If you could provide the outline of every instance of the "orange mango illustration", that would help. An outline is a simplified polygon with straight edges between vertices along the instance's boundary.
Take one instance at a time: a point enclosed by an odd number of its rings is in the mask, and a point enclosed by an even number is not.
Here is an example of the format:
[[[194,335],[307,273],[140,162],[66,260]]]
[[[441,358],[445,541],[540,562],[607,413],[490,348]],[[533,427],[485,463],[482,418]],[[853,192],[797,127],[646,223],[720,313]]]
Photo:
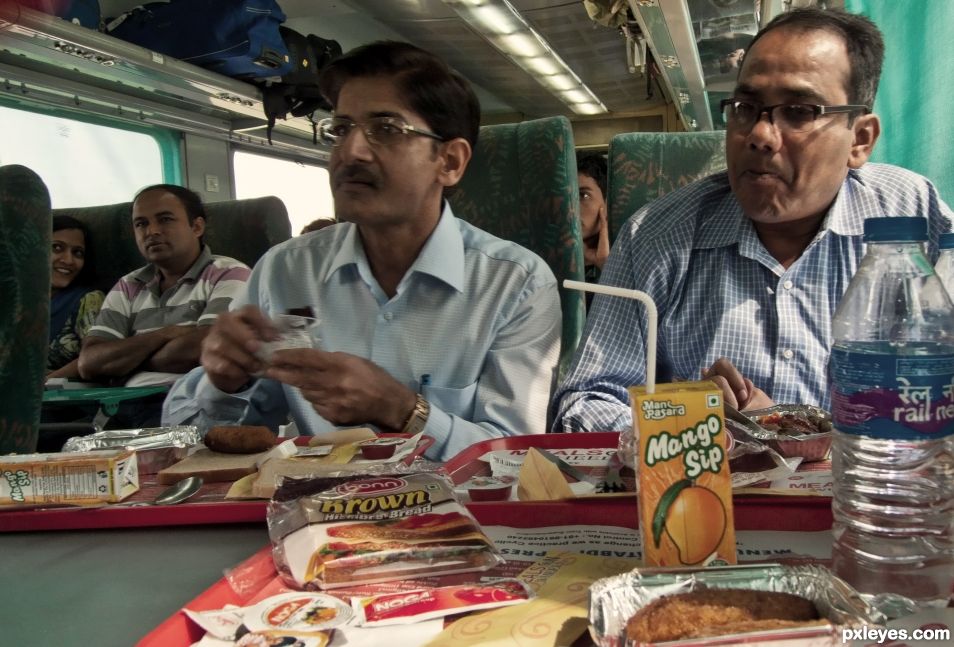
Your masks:
[[[662,538],[663,531],[678,550],[679,564],[692,565],[701,563],[713,554],[720,545],[726,530],[726,512],[719,497],[708,488],[693,486],[689,480],[682,480],[673,484],[658,504],[654,514],[653,525],[653,534],[654,544],[658,547]]]

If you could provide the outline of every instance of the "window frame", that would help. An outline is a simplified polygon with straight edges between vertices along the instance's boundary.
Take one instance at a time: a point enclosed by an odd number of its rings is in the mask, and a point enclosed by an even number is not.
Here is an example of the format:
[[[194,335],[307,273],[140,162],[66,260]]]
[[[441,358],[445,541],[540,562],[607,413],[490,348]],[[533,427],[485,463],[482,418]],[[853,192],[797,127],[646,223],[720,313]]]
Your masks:
[[[164,183],[181,185],[183,180],[182,137],[180,132],[148,124],[134,124],[122,119],[115,119],[85,112],[80,109],[73,110],[39,103],[15,101],[0,95],[0,106],[7,108],[94,125],[147,135],[157,142],[159,150],[162,177]]]

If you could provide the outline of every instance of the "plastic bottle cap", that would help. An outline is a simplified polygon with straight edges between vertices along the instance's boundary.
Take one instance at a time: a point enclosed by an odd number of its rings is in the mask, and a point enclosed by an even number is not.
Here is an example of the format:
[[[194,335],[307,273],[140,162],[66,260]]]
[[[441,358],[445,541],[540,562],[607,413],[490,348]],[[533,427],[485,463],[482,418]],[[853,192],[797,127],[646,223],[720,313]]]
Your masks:
[[[939,239],[939,249],[954,249],[954,233],[942,233]]]
[[[928,224],[926,218],[920,217],[884,217],[882,218],[870,218],[865,220],[863,241],[867,243],[872,242],[922,242],[928,239]]]

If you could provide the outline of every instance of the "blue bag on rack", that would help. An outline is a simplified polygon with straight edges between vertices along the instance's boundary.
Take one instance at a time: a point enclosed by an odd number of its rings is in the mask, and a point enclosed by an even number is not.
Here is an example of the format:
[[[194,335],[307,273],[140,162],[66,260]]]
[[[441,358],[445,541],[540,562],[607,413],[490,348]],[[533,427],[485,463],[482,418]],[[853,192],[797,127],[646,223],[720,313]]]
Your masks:
[[[268,124],[266,132],[269,142],[276,119],[285,119],[289,113],[294,117],[308,116],[311,120],[314,132],[313,141],[317,145],[317,133],[314,120],[310,118],[316,110],[330,110],[331,106],[321,94],[318,88],[318,80],[323,69],[343,51],[340,45],[336,40],[325,39],[313,34],[305,35],[283,26],[280,31],[288,49],[293,69],[281,77],[280,81],[259,84],[263,95],[263,105]]]
[[[234,78],[261,79],[281,76],[292,69],[287,48],[279,32],[279,26],[287,18],[275,0],[171,0],[145,4],[106,23],[106,32],[115,37]]]

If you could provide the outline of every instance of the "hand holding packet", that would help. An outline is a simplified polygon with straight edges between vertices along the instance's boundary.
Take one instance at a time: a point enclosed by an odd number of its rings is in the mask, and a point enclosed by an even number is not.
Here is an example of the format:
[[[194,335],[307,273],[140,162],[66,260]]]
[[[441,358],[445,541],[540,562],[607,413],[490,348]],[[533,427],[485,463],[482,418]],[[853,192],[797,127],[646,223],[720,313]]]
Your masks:
[[[276,330],[278,335],[276,339],[262,342],[259,349],[255,354],[257,358],[265,364],[269,364],[275,351],[287,349],[304,348],[317,348],[320,341],[318,330],[320,320],[312,317],[295,314],[279,314],[271,316],[272,323]]]

